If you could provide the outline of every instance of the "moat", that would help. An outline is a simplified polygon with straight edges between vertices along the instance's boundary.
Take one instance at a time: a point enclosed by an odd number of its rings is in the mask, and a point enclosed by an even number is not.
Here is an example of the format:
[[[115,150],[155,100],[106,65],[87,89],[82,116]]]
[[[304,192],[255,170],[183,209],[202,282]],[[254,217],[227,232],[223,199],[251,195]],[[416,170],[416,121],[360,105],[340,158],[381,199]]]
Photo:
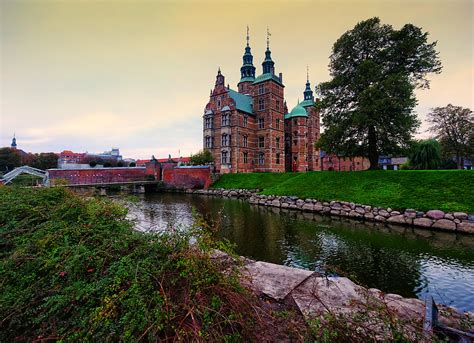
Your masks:
[[[218,230],[218,237],[227,239],[234,244],[238,254],[254,259],[312,270],[333,275],[344,275],[365,286],[377,288],[388,293],[396,293],[406,297],[417,297],[423,299],[430,293],[438,303],[452,306],[462,311],[474,311],[474,236],[394,226],[375,225],[371,223],[348,221],[312,214],[274,208],[253,206],[242,200],[184,194],[161,193],[141,195],[138,202],[131,203],[131,217],[138,219],[138,228],[145,231],[156,231],[174,228],[185,228],[193,222],[193,208]]]

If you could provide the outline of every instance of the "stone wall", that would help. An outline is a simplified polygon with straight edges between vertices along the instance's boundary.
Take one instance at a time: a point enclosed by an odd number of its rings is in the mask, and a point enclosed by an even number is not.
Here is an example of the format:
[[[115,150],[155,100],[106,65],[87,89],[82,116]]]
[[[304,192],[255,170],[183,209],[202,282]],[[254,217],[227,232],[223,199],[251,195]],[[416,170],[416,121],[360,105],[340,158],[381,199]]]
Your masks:
[[[408,209],[401,211],[389,208],[384,208],[339,201],[324,202],[313,199],[303,199],[293,196],[284,196],[262,195],[257,194],[259,190],[234,189],[236,190],[215,189],[194,191],[194,193],[227,197],[243,198],[248,200],[252,204],[297,210],[345,217],[368,221],[374,221],[393,224],[414,226],[419,227],[474,234],[474,214],[469,215],[463,212],[450,212],[446,213],[440,210],[432,210],[425,212]]]
[[[187,167],[165,168],[163,170],[163,176],[162,180],[166,188],[185,189],[207,189],[210,185],[212,181],[210,167],[208,166],[197,166],[195,167]]]

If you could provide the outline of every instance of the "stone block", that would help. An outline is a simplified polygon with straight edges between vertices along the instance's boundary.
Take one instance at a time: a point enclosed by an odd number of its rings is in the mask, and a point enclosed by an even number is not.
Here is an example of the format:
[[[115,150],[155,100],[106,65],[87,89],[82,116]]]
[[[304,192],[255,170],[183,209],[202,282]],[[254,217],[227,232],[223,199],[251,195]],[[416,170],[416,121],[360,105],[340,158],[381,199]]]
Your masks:
[[[378,211],[378,215],[387,218],[390,216],[389,212],[386,210],[382,209]]]
[[[302,210],[307,211],[313,211],[314,209],[314,205],[311,203],[306,203],[302,206]]]
[[[330,214],[337,215],[341,214],[340,213],[340,211],[335,209],[332,209],[330,212]]]
[[[373,218],[377,221],[384,222],[386,221],[386,218],[384,216],[378,215]]]

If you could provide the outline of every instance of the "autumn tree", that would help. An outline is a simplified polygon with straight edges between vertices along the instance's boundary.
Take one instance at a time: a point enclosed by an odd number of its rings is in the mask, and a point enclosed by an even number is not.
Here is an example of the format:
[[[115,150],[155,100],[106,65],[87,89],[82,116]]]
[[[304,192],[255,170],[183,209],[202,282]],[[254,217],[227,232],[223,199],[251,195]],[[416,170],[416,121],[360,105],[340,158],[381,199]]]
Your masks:
[[[442,150],[445,157],[450,158],[455,157],[458,170],[463,168],[464,158],[471,158],[474,154],[474,119],[473,112],[468,108],[463,108],[459,106],[454,106],[449,104],[445,107],[436,107],[428,115],[427,120],[430,125],[429,131],[435,134],[436,138],[441,142]]]
[[[358,23],[353,29],[343,34],[334,44],[330,58],[330,70],[331,80],[320,85],[319,92],[322,98],[318,105],[321,110],[322,124],[326,128],[316,146],[328,152],[346,156],[365,156],[369,158],[372,170],[378,167],[378,158],[380,154],[395,154],[408,145],[419,124],[419,120],[413,110],[417,102],[414,94],[415,88],[429,88],[429,80],[425,77],[429,73],[441,73],[441,64],[435,50],[436,42],[428,43],[428,34],[412,24],[407,24],[397,31],[390,25],[380,23],[380,19],[375,17]]]

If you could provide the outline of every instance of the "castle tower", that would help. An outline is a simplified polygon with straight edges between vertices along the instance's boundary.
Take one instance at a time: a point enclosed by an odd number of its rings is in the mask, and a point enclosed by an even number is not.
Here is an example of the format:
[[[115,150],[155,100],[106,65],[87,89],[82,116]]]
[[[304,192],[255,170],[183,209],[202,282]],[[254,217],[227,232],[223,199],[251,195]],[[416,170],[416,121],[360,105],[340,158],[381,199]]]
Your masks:
[[[320,170],[319,150],[314,147],[315,143],[319,140],[320,134],[320,116],[315,106],[316,104],[314,100],[313,92],[310,85],[309,78],[309,71],[307,66],[307,75],[306,86],[304,92],[304,101],[300,105],[305,109],[308,116],[307,123],[307,157],[306,155],[307,163],[307,167],[309,171],[313,171]]]
[[[282,75],[278,76],[275,75],[274,63],[271,57],[271,52],[269,46],[270,33],[267,28],[267,48],[265,54],[265,59],[262,64],[263,73],[254,80],[253,85],[253,108],[256,116],[257,132],[256,130],[257,146],[256,171],[265,172],[280,172],[284,171],[284,86],[282,82]]]
[[[238,89],[239,93],[246,94],[251,94],[253,89],[252,85],[255,79],[255,72],[256,68],[253,65],[253,57],[251,53],[251,49],[249,45],[249,28],[247,25],[247,34],[246,38],[247,40],[247,44],[245,48],[245,52],[243,56],[243,64],[241,68],[241,78],[238,84]]]
[[[17,148],[17,146],[15,134],[14,135],[12,139],[11,145],[11,149],[13,150],[16,150]]]
[[[291,112],[285,115],[285,165],[286,171],[303,172],[308,170],[308,123],[309,117],[303,103],[299,103],[293,108]]]

